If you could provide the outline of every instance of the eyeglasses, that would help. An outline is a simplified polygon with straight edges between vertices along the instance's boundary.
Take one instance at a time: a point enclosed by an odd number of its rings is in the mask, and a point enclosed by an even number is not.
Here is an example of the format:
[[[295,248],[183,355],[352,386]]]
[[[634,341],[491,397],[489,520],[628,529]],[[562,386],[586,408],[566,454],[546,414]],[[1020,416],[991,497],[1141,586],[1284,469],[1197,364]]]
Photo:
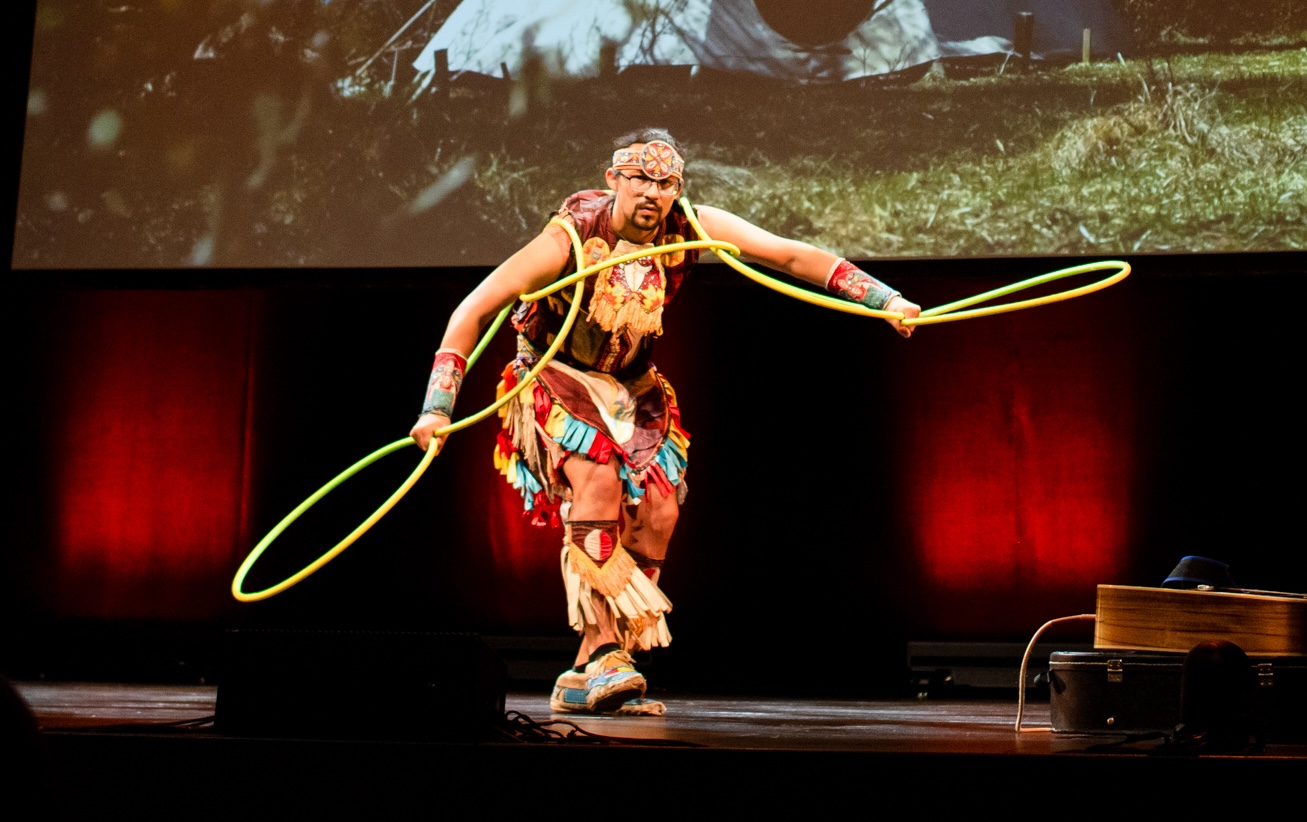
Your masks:
[[[633,189],[639,194],[655,188],[662,194],[672,193],[679,188],[681,180],[671,177],[660,180],[655,180],[641,175],[631,176],[619,171],[613,171],[616,175],[629,181]]]

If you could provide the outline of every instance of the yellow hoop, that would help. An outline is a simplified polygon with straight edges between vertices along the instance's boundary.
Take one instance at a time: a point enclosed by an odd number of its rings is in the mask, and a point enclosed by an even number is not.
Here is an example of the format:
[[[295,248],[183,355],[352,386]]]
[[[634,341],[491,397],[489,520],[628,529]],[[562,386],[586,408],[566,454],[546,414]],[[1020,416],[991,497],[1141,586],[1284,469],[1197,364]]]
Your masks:
[[[992,315],[1035,307],[1069,299],[1103,289],[1125,278],[1131,271],[1130,265],[1122,261],[1106,261],[1077,266],[1041,275],[959,301],[923,311],[917,318],[907,318],[900,312],[877,310],[794,286],[766,275],[731,256],[735,251],[721,257],[726,264],[755,282],[804,302],[842,312],[884,319],[897,320],[904,326],[935,324]],[[966,307],[1047,282],[1092,271],[1119,268],[1119,273],[1093,284],[1038,298],[968,311],[960,311]],[[694,213],[688,199],[680,198],[681,205],[694,229],[705,242],[711,240]]]
[[[262,554],[281,533],[324,496],[360,470],[383,456],[415,443],[413,439],[409,437],[384,446],[351,466],[309,497],[284,518],[260,541],[243,562],[232,582],[231,590],[233,597],[242,602],[252,602],[268,598],[289,588],[306,578],[335,558],[368,530],[402,498],[425,471],[436,454],[436,448],[429,448],[417,467],[400,487],[370,516],[347,536],[324,554],[302,569],[281,582],[260,591],[247,593],[242,590],[246,576]]]
[[[847,313],[900,321],[904,327],[947,322],[1014,311],[1057,302],[1101,290],[1127,277],[1132,268],[1122,261],[1105,261],[1060,270],[921,312],[918,318],[906,318],[902,313],[876,310],[780,282],[737,260],[742,251],[732,244],[708,238],[687,198],[679,200],[688,220],[702,239],[659,246],[615,257],[580,270],[545,288],[518,297],[525,302],[535,301],[575,283],[572,305],[553,343],[517,385],[484,409],[432,433],[433,439],[459,431],[490,416],[524,389],[554,357],[574,325],[582,300],[585,278],[612,267],[649,255],[663,255],[690,249],[708,249],[727,252],[719,257],[729,266],[762,285],[808,303]],[[237,571],[231,586],[232,596],[243,603],[266,599],[294,586],[326,565],[363,535],[405,495],[428,468],[437,452],[430,446],[417,467],[402,484],[376,511],[331,549],[288,578],[259,592],[243,592],[245,578],[265,550],[301,515],[346,480],[380,458],[415,443],[411,436],[386,445],[347,468],[285,516],[254,548]],[[967,307],[1057,279],[1109,268],[1119,268],[1116,274],[1099,282],[1048,296],[967,311]],[[478,344],[468,362],[469,370],[503,322],[507,309],[503,310]],[[567,230],[579,268],[584,255],[581,242],[572,224],[556,218],[551,221]]]
[[[1116,283],[1128,276],[1132,269],[1125,261],[1103,261],[1063,269],[1034,277],[1014,284],[921,312],[918,318],[903,320],[901,324],[907,326],[934,324],[1010,312],[1066,300],[1100,290]],[[1048,282],[1085,273],[1113,268],[1119,269],[1116,274],[1092,284],[1042,297],[966,311],[960,309]]]
[[[316,503],[356,473],[382,457],[416,443],[409,437],[387,445],[358,461],[322,487],[281,520],[254,548],[241,565],[232,581],[231,593],[238,601],[251,602],[267,599],[299,583],[323,567],[361,537],[405,495],[428,468],[436,454],[436,449],[430,446],[417,467],[394,493],[361,524],[342,540],[307,566],[279,583],[257,592],[244,592],[244,582],[249,572],[266,549],[294,522]],[[582,270],[544,289],[519,296],[522,301],[535,301],[575,282],[572,306],[555,340],[524,378],[513,388],[484,409],[434,432],[433,439],[461,430],[488,417],[519,394],[552,359],[567,337],[577,317],[582,300],[585,278],[605,269],[653,254],[662,255],[693,248],[710,248],[740,253],[738,248],[728,243],[700,240],[670,244],[616,257]],[[555,219],[569,234],[578,263],[583,257],[581,241],[570,223]],[[506,312],[502,313],[478,345],[469,361],[468,370],[500,325]]]

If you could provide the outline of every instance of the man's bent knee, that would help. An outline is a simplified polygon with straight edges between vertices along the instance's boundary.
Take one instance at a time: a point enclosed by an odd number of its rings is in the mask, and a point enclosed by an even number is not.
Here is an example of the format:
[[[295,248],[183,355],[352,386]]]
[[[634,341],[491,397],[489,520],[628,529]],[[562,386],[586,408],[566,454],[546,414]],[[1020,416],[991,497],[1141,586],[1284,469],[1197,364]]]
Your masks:
[[[563,464],[563,472],[572,490],[572,500],[568,519],[590,519],[599,520],[616,519],[620,509],[623,490],[615,462],[601,464],[573,454]]]

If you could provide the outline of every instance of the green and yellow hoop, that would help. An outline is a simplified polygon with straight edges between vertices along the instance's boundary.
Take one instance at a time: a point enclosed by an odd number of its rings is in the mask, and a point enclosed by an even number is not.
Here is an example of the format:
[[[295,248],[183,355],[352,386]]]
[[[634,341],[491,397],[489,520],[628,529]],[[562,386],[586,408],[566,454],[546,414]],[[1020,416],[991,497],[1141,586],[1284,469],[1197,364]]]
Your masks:
[[[755,282],[799,300],[842,312],[901,322],[906,327],[969,319],[1031,308],[1089,294],[1119,282],[1131,272],[1130,264],[1120,261],[1096,262],[1055,271],[924,311],[917,318],[907,318],[901,313],[873,309],[795,286],[762,273],[739,260],[740,248],[708,237],[687,198],[679,201],[700,239],[659,246],[615,257],[582,269],[544,288],[518,297],[525,302],[538,300],[574,284],[572,305],[555,340],[523,379],[512,389],[485,408],[432,433],[434,439],[459,431],[492,415],[524,389],[552,360],[575,323],[582,300],[585,279],[609,268],[644,257],[670,254],[692,249],[715,250],[727,265]],[[402,499],[429,467],[438,449],[429,446],[416,468],[393,494],[352,532],[318,558],[283,581],[257,592],[243,591],[246,577],[267,548],[294,522],[321,499],[364,468],[390,454],[416,444],[410,436],[391,443],[362,458],[329,481],[287,515],[254,547],[237,571],[231,585],[232,596],[243,603],[263,600],[285,591],[312,575],[354,543]],[[980,308],[969,307],[1056,280],[1102,270],[1116,270],[1115,274],[1095,283],[1036,298]],[[511,305],[502,309],[468,358],[467,370],[471,369],[506,319]],[[580,239],[571,223],[556,218],[550,222],[567,231],[579,266],[584,257]]]

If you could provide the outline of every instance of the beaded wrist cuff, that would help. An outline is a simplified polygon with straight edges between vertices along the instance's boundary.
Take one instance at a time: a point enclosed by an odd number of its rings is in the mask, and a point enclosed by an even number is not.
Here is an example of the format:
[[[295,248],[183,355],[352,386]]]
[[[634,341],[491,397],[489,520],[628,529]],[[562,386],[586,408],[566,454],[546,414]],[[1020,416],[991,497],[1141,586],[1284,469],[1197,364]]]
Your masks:
[[[854,266],[846,260],[841,259],[836,263],[826,284],[827,290],[849,301],[859,303],[874,310],[882,310],[896,296],[900,296],[900,292],[892,290],[887,286]]]
[[[466,358],[455,349],[440,349],[436,353],[425,399],[422,408],[422,414],[438,413],[451,418],[455,400],[461,386],[467,363]]]

